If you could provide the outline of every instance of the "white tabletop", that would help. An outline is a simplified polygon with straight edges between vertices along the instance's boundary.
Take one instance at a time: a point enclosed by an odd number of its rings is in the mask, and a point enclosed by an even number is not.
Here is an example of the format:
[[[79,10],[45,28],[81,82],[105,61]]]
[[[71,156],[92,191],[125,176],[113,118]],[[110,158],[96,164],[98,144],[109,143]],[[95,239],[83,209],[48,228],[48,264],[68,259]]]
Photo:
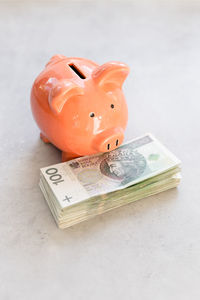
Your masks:
[[[101,1],[85,2],[41,2],[28,1],[0,3],[0,76],[1,98],[0,121],[0,187],[1,191],[0,212],[0,299],[31,299],[70,299],[97,300],[108,299],[171,300],[200,299],[200,201],[199,164],[200,142],[199,134],[200,126],[200,1],[145,1],[133,2],[120,1],[116,2]],[[102,64],[113,59],[127,63],[131,67],[131,72],[124,86],[124,90],[129,108],[129,121],[126,133],[126,141],[150,131],[182,160],[183,178],[180,187],[120,208],[62,231],[57,228],[49,209],[38,186],[39,168],[60,162],[60,152],[51,145],[45,145],[39,138],[39,131],[32,117],[29,96],[32,82],[52,55],[58,53],[71,56],[85,57]]]

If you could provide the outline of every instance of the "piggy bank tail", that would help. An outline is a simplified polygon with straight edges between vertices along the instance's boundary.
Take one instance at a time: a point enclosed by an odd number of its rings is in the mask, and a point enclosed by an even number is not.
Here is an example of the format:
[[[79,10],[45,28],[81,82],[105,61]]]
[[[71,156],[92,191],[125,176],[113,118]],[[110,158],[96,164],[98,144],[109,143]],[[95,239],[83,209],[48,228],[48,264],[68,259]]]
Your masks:
[[[65,59],[67,59],[67,57],[63,55],[59,54],[57,54],[51,57],[51,58],[45,66],[46,67],[53,64],[61,61]]]

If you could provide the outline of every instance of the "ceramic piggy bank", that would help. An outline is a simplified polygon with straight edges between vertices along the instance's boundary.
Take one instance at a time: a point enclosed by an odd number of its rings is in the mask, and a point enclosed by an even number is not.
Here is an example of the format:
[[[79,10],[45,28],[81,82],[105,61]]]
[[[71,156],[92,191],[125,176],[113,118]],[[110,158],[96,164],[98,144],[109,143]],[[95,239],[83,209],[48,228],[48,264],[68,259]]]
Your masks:
[[[122,90],[123,83],[129,73],[129,69],[127,65],[119,62],[109,62],[102,65],[99,65],[89,60],[81,58],[68,58],[62,55],[55,55],[50,60],[34,82],[31,93],[31,105],[34,118],[40,129],[40,136],[44,142],[53,144],[62,151],[62,162],[80,156],[93,154],[99,152],[105,152],[110,151],[116,148],[122,143],[127,122],[128,117],[127,106]]]

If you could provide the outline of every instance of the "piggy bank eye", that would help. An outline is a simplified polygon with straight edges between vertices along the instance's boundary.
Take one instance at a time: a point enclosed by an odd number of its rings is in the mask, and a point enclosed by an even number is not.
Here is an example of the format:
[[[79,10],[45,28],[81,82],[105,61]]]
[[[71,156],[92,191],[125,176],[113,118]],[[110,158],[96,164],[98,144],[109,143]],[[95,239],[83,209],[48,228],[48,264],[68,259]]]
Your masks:
[[[90,118],[91,116],[93,118],[95,115],[92,111],[90,114]]]
[[[111,108],[113,109],[114,108],[114,104],[111,104]]]

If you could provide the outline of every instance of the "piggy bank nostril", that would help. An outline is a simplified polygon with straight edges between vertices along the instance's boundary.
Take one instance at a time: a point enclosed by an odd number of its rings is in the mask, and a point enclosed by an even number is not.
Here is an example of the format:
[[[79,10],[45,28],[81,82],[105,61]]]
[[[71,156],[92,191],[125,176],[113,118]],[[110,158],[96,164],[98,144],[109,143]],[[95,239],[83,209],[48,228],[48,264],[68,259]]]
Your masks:
[[[107,144],[107,150],[111,149],[110,148],[110,144]]]
[[[119,140],[117,138],[116,142],[116,146],[118,146]]]

